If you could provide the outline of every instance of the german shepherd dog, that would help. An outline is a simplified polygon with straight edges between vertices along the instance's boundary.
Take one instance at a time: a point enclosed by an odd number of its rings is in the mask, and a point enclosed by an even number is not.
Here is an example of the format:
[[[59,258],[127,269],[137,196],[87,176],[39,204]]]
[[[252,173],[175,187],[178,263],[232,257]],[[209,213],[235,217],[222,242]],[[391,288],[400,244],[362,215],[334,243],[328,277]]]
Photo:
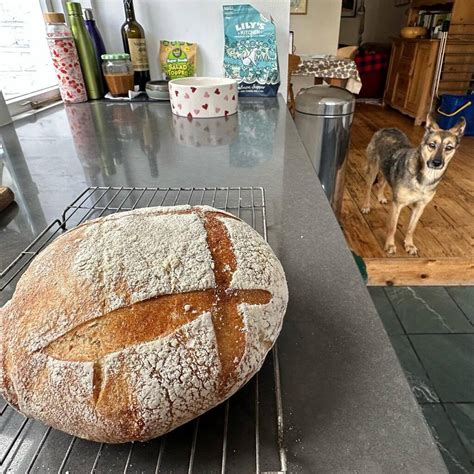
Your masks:
[[[459,145],[467,123],[463,117],[455,126],[448,130],[441,130],[430,113],[427,119],[423,139],[418,147],[413,147],[408,138],[402,131],[396,128],[388,128],[377,131],[372,138],[367,148],[367,169],[366,173],[367,191],[362,211],[367,214],[370,210],[371,189],[378,176],[377,200],[383,204],[387,203],[384,192],[387,182],[392,190],[392,203],[387,225],[387,233],[384,251],[392,255],[396,253],[395,236],[399,215],[404,206],[413,206],[404,242],[405,251],[412,255],[416,255],[418,250],[413,241],[413,235],[417,224],[426,206],[433,198],[450,161]]]

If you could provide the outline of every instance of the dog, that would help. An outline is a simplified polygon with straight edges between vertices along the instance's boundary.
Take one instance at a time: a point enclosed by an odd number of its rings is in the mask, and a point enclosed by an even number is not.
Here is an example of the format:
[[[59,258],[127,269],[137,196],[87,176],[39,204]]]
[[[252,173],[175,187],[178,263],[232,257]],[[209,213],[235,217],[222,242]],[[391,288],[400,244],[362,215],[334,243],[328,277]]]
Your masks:
[[[409,255],[417,255],[418,250],[413,241],[413,236],[418,222],[425,208],[435,195],[437,188],[445,173],[448,165],[458,148],[466,126],[466,122],[463,116],[455,126],[447,130],[440,129],[431,113],[427,119],[423,139],[418,147],[413,147],[408,138],[402,131],[396,128],[387,128],[377,131],[373,136],[366,150],[367,162],[366,178],[367,190],[362,212],[366,214],[370,211],[371,188],[378,177],[377,199],[382,205],[387,203],[384,193],[387,182],[392,190],[392,203],[387,225],[387,234],[384,250],[390,255],[396,254],[395,236],[399,215],[404,206],[413,206],[404,242],[404,248]]]

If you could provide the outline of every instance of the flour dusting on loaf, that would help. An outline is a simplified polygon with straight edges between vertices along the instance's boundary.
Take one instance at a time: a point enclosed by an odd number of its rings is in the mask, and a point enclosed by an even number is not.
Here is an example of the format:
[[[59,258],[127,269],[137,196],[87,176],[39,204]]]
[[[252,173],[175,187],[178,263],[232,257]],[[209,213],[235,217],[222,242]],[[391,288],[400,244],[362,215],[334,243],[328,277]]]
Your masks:
[[[205,206],[176,206],[150,208],[116,214],[87,222],[61,236],[39,254],[19,281],[13,299],[0,310],[0,393],[22,413],[76,436],[102,442],[123,442],[149,439],[167,432],[212,408],[233,394],[258,371],[280,331],[288,299],[286,280],[280,263],[266,242],[254,229],[230,214]]]

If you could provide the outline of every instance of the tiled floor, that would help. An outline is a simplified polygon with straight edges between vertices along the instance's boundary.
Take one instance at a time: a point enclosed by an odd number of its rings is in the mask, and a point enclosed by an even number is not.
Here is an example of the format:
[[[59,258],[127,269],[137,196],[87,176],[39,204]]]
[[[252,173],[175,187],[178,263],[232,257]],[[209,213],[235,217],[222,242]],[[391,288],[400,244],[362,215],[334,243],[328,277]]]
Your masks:
[[[415,395],[422,408],[423,412],[445,461],[450,473],[474,473],[474,287],[370,287],[369,291],[372,297]]]

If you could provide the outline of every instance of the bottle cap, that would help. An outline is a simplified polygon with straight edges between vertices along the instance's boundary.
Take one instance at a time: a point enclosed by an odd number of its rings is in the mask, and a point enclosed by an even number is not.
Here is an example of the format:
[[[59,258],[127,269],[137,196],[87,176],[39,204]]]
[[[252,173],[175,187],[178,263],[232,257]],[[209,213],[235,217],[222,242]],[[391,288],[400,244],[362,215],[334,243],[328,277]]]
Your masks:
[[[102,54],[101,57],[102,60],[126,60],[130,59],[130,55],[127,53],[113,53],[109,54]]]
[[[63,13],[55,12],[46,12],[42,15],[46,23],[65,23],[65,18]]]
[[[66,8],[68,15],[81,16],[82,18],[82,8],[80,3],[76,2],[66,2]]]
[[[86,20],[94,20],[94,17],[92,8],[85,8],[83,11],[85,21]]]

